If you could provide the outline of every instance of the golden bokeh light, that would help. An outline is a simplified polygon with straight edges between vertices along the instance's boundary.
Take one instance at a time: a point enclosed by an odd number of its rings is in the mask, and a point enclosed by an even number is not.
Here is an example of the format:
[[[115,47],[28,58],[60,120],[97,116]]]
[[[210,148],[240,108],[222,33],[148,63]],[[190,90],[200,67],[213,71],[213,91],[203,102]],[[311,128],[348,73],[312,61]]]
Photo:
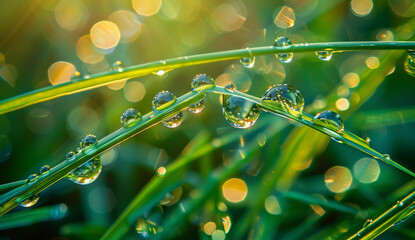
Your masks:
[[[212,234],[212,240],[225,240],[226,236],[226,235],[223,230],[215,230]]]
[[[387,30],[380,30],[376,35],[376,39],[379,41],[392,41],[394,40],[394,36],[392,32],[393,31]]]
[[[123,81],[118,81],[107,85],[108,88],[112,90],[118,90],[122,89],[125,85],[127,81],[128,80],[121,80]]]
[[[114,48],[117,46],[120,40],[121,36],[121,34],[116,24],[110,21],[100,21],[92,26],[90,33],[92,43],[98,48],[106,50]]]
[[[159,167],[157,170],[157,174],[160,176],[164,176],[165,175],[167,171],[165,167]]]
[[[222,86],[220,87],[225,87],[227,84],[232,83],[231,78],[229,73],[224,73],[220,75],[215,79],[215,85]]]
[[[324,176],[325,182],[326,187],[331,191],[335,193],[341,193],[346,191],[350,188],[352,181],[352,175],[348,168],[340,166],[336,166],[331,168],[326,172]]]
[[[228,233],[230,229],[232,224],[231,223],[230,217],[228,216],[224,216],[226,217],[222,217],[222,221],[224,228],[225,233]]]
[[[379,67],[380,63],[378,58],[373,56],[368,58],[367,58],[365,62],[368,68],[373,69],[375,69]]]
[[[352,72],[345,74],[342,80],[348,87],[352,88],[357,87],[360,82],[360,78],[359,75],[353,72]]]
[[[139,14],[143,16],[151,16],[155,14],[159,11],[162,4],[162,0],[132,0],[132,4],[135,11]]]
[[[350,4],[351,4],[351,8],[353,13],[357,16],[361,17],[366,16],[370,13],[373,7],[373,3],[372,0],[352,0]]]
[[[240,202],[244,200],[246,196],[248,191],[246,183],[242,180],[237,178],[232,178],[228,180],[222,185],[222,190],[224,198],[230,202],[234,202],[235,203]]]
[[[87,7],[83,1],[77,0],[62,0],[56,5],[55,10],[55,17],[60,27],[69,31],[72,31],[80,28],[85,25],[87,21],[89,13]]]
[[[267,212],[273,215],[276,215],[281,214],[281,208],[279,203],[276,197],[272,195],[270,196],[268,196],[265,200],[265,208]]]
[[[344,98],[341,98],[337,100],[335,104],[337,109],[341,111],[345,111],[350,108],[350,103],[348,99]]]
[[[295,15],[293,9],[289,7],[285,6],[284,5],[278,13],[274,20],[274,23],[277,27],[282,28],[289,28],[294,26],[295,20]]]
[[[53,64],[52,64],[48,70],[48,76],[49,80],[52,85],[55,85],[70,81],[70,80],[72,76],[76,71],[76,69],[74,65],[70,63],[62,61],[60,61]]]
[[[212,234],[216,229],[216,224],[213,222],[208,222],[204,224],[203,227],[203,231],[208,235],[212,235]]]
[[[142,26],[135,14],[129,11],[124,10],[120,10],[111,14],[108,19],[109,20],[117,25],[121,35],[121,40],[119,40],[123,43],[128,43],[133,41],[136,40],[140,33],[142,28]]]
[[[378,163],[375,159],[369,158],[362,158],[354,164],[353,169],[353,173],[355,178],[359,181],[363,183],[371,183],[377,180],[380,174],[380,168]]]
[[[226,3],[220,5],[214,10],[213,14],[212,19],[216,27],[221,30],[227,32],[236,31],[242,27],[246,20],[246,9],[242,2],[234,1],[234,4]]]
[[[130,81],[132,82],[128,82],[124,88],[124,95],[127,100],[131,102],[135,102],[139,101],[143,99],[145,95],[145,89],[144,85],[140,82],[134,81]]]
[[[93,63],[97,63],[103,60],[104,59],[104,55],[100,53],[97,52],[94,48],[91,41],[90,35],[85,35],[80,38],[79,39],[76,44],[76,51],[78,56],[83,62],[93,64]]]
[[[342,85],[338,87],[337,90],[337,95],[341,97],[345,97],[349,96],[350,92],[349,88],[343,85]]]

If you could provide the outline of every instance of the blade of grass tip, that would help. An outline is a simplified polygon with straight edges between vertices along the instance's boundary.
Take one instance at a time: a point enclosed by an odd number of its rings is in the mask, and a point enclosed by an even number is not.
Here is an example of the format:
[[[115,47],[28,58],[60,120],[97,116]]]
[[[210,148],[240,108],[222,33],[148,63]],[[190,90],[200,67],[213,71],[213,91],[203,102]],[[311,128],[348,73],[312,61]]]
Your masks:
[[[1,184],[0,187],[0,193],[12,190],[13,189],[21,186],[25,184],[26,182],[27,184],[27,180],[20,180],[18,181],[12,182],[4,184]]]
[[[178,98],[175,104],[164,110],[157,112],[151,112],[143,116],[141,121],[135,125],[127,128],[122,128],[108,135],[97,142],[76,155],[74,159],[66,160],[62,162],[50,170],[47,174],[43,174],[36,179],[25,184],[4,194],[0,198],[0,215],[2,215],[15,207],[26,199],[42,191],[48,187],[66,176],[70,172],[77,168],[92,158],[115,146],[160,122],[164,119],[171,116],[204,98],[205,94],[202,90],[201,92],[190,92]]]
[[[327,50],[334,51],[367,50],[406,50],[415,48],[415,42],[392,41],[391,42],[367,41],[365,42],[334,42],[294,44],[290,46],[282,47],[278,47],[270,46],[231,50],[219,52],[208,53],[182,57],[152,62],[124,68],[122,71],[110,71],[86,76],[76,81],[72,81],[36,90],[7,99],[0,101],[0,115],[9,112],[38,103],[64,96],[92,89],[113,83],[117,81],[148,75],[161,70],[170,70],[183,67],[222,61],[238,59],[245,57],[291,52],[311,52]]]
[[[356,233],[352,234],[348,232],[340,239],[346,239],[351,240],[358,239],[362,240],[373,239],[381,234],[401,221],[405,221],[409,217],[415,213],[415,191],[410,192],[406,197],[399,201],[386,211],[380,215],[369,224],[360,230]]]
[[[57,220],[61,219],[67,215],[68,209],[65,204],[58,204],[53,206],[39,207],[41,208],[27,210],[9,214],[1,217],[0,220],[0,230],[4,230],[19,227],[28,226],[36,223],[53,220]]]

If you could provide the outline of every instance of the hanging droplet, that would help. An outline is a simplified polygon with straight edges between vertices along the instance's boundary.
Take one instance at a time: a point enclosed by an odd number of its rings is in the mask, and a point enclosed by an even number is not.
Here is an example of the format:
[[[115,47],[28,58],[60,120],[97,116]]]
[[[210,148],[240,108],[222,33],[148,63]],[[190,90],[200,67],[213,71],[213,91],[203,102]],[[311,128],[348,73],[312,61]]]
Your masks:
[[[191,84],[191,89],[194,90],[195,90],[202,87],[203,85],[203,89],[210,88],[214,87],[215,84],[213,78],[205,74],[199,74],[194,77]]]
[[[252,127],[255,124],[259,117],[261,109],[254,103],[246,99],[240,97],[232,96],[223,96],[222,111],[225,118],[230,125],[236,128],[241,128],[243,129]]]
[[[66,160],[73,160],[75,157],[76,153],[72,151],[71,151],[67,153],[66,156]]]
[[[181,112],[180,112],[174,116],[167,119],[161,122],[165,127],[172,128],[176,128],[176,127],[180,126],[184,119],[183,113]]]
[[[408,58],[407,56],[406,60],[404,64],[404,68],[408,75],[413,76],[411,77],[415,77],[415,57],[412,57],[408,52]]]
[[[254,66],[255,62],[255,56],[251,57],[244,57],[240,59],[241,64],[246,68],[252,68]]]
[[[188,107],[188,110],[193,113],[199,113],[203,110],[205,106],[204,99],[203,99],[198,102]]]
[[[331,60],[332,56],[332,52],[330,51],[317,51],[316,54],[319,59],[323,61],[327,61]]]
[[[230,83],[228,83],[225,87],[225,89],[232,92],[236,91],[236,88],[234,84]]]
[[[313,119],[313,123],[317,124],[324,127],[328,129],[339,133],[343,131],[344,129],[344,125],[342,119],[340,115],[334,112],[329,110],[325,110],[317,114],[316,115]]]
[[[290,40],[286,37],[280,37],[276,39],[275,38],[274,46],[277,47],[284,47],[291,46],[292,44]],[[293,57],[293,53],[278,53],[276,55],[279,60],[280,61],[284,63],[289,63],[291,62]]]
[[[37,194],[33,196],[32,196],[20,203],[20,206],[25,207],[30,207],[36,204],[39,200],[39,195]]]
[[[130,108],[126,110],[125,110],[121,116],[120,119],[120,121],[123,127],[129,127],[133,126],[139,122],[141,121],[141,113],[135,109],[134,108]]]
[[[75,71],[73,75],[71,76],[71,80],[74,81],[75,81],[79,80],[83,78],[82,74],[78,71]]]
[[[169,107],[174,104],[177,100],[176,96],[172,93],[168,91],[162,91],[155,95],[155,96],[152,101],[152,107],[154,111],[160,111]]]
[[[366,227],[374,221],[371,219],[367,219],[363,225],[363,227]]]
[[[389,160],[390,158],[391,157],[387,154],[383,154],[383,157]]]
[[[155,235],[159,232],[160,227],[154,222],[149,219],[146,219],[140,218],[137,220],[136,229],[136,230],[139,236],[145,238],[149,238]]]
[[[125,66],[121,61],[117,61],[112,65],[111,70],[114,71],[123,72],[123,71],[125,67]]]
[[[292,115],[296,117],[301,117],[304,106],[304,100],[301,94],[298,90],[291,86],[287,84],[277,84],[269,87],[262,98],[262,102],[271,106],[275,107]]]
[[[39,171],[39,174],[42,175],[48,173],[50,170],[50,166],[49,165],[45,165],[41,167]]]

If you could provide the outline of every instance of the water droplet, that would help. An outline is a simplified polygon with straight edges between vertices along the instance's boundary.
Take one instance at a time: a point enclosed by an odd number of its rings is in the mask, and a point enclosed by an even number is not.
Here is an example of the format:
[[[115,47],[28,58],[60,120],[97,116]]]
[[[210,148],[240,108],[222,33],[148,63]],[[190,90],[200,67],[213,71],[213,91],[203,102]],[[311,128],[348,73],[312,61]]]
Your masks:
[[[205,106],[204,99],[203,99],[198,102],[188,107],[188,110],[193,113],[199,113],[203,110]]]
[[[292,115],[297,117],[301,117],[304,106],[304,100],[301,94],[298,90],[291,86],[287,84],[277,84],[269,87],[262,98],[262,102],[277,108],[291,114]]]
[[[49,165],[45,165],[41,167],[39,171],[39,173],[40,175],[48,173],[50,170],[50,166]]]
[[[160,202],[161,205],[165,205],[169,206],[174,204],[178,202],[179,201],[182,194],[182,187],[178,187],[170,193],[166,193],[166,194],[163,200],[161,201]]]
[[[129,127],[133,126],[139,122],[141,121],[141,113],[137,111],[137,110],[133,108],[128,108],[130,109],[125,110],[121,116],[120,119],[120,121],[123,127]]]
[[[332,56],[332,52],[330,51],[317,51],[316,54],[319,59],[324,61],[328,61],[331,60]]]
[[[415,77],[415,57],[411,57],[409,54],[404,64],[404,68],[408,75],[413,76],[411,77]]]
[[[284,47],[291,46],[292,44],[290,40],[286,37],[280,37],[276,39],[275,38],[274,46],[277,47]],[[293,57],[293,53],[278,53],[276,55],[279,60],[280,61],[284,63],[289,63],[291,62]]]
[[[111,70],[114,71],[122,72],[124,70],[125,66],[121,61],[117,61],[112,65]]]
[[[383,157],[389,160],[390,158],[391,157],[387,154],[383,154]]]
[[[160,111],[169,107],[174,104],[177,100],[176,96],[172,93],[168,91],[162,91],[155,95],[155,96],[152,101],[152,107],[154,111]]]
[[[366,227],[372,223],[374,221],[371,219],[367,219],[363,225],[363,227]]]
[[[74,71],[76,72],[71,76],[71,80],[74,81],[75,81],[79,80],[83,78],[82,74],[78,71]]]
[[[215,85],[213,78],[205,74],[200,74],[196,76],[195,76],[192,81],[191,85],[191,89],[194,90],[199,89],[197,88],[203,87],[203,89],[207,88],[211,88],[214,87],[214,83]]]
[[[72,151],[71,151],[67,153],[66,156],[66,160],[73,160],[75,157],[76,153]]]
[[[344,142],[333,137],[331,137],[332,140],[338,143],[342,144]]]
[[[365,140],[367,144],[369,144],[371,140],[368,136]]]
[[[251,57],[244,57],[240,59],[241,64],[246,68],[252,68],[254,66],[255,62],[255,56]]]
[[[172,70],[160,70],[152,73],[154,74],[152,75],[156,75],[161,77],[162,76],[166,75],[167,71],[168,72]]]
[[[36,204],[39,200],[39,195],[37,194],[21,202],[20,205],[24,207],[30,207]]]
[[[317,124],[324,127],[328,129],[339,133],[343,131],[344,129],[344,125],[342,119],[340,115],[334,112],[329,110],[325,110],[317,114],[316,115],[313,119],[313,123]]]
[[[145,238],[149,238],[155,235],[159,232],[159,226],[154,222],[149,219],[146,219],[140,218],[137,220],[136,229],[136,230],[139,236]]]
[[[225,87],[225,89],[232,92],[236,91],[236,88],[234,84],[230,83],[228,83]]]
[[[39,175],[35,174],[32,174],[27,177],[27,181],[29,182],[36,181],[34,180],[38,179]]]
[[[241,129],[249,128],[255,124],[259,117],[261,109],[254,103],[246,99],[240,97],[232,96],[224,96],[222,106],[223,114],[228,123],[232,126],[236,128],[243,128]]]
[[[80,144],[80,150],[82,151],[83,149],[88,147],[98,142],[97,141],[97,140],[95,135],[89,134],[87,135],[81,139]]]
[[[403,202],[401,201],[397,201],[397,205],[399,206],[403,206]]]
[[[180,112],[174,116],[167,119],[161,122],[165,127],[172,128],[176,128],[176,127],[180,126],[184,119],[183,113],[181,112]]]

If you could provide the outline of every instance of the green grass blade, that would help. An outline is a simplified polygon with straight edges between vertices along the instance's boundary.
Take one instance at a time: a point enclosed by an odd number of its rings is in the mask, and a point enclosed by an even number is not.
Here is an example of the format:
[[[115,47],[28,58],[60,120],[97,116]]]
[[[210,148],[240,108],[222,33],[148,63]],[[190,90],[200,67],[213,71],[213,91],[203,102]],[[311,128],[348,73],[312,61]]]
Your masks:
[[[13,189],[21,186],[25,184],[26,182],[27,184],[27,180],[21,180],[17,181],[4,184],[1,184],[0,187],[0,193],[2,192],[9,191]]]

